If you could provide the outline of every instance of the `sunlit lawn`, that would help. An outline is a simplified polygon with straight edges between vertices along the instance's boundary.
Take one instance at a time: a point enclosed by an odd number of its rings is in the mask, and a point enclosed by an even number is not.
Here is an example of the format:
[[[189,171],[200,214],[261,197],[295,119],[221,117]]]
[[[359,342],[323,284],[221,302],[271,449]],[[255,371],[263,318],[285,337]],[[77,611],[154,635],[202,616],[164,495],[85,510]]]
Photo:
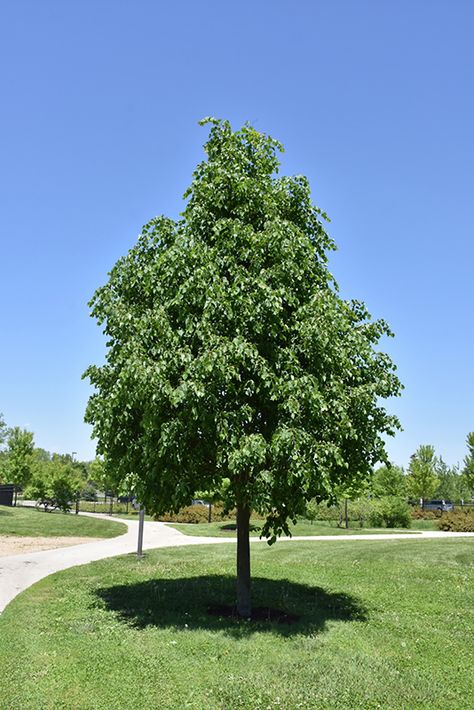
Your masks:
[[[294,625],[240,621],[208,615],[208,605],[233,603],[235,552],[234,545],[196,546],[152,551],[140,562],[132,555],[100,562],[55,574],[32,587],[11,603],[0,618],[0,707],[10,710],[64,709],[127,710],[146,708],[243,709],[292,708],[469,708],[473,699],[474,627],[474,540],[402,540],[341,543],[336,541],[252,545],[254,605],[275,607],[300,617]]]
[[[0,506],[0,535],[8,535],[38,537],[52,537],[63,536],[108,538],[125,533],[127,529],[123,523],[83,516],[77,516],[71,513],[51,512],[45,513],[44,511],[26,507],[14,507]]]
[[[349,530],[338,526],[335,521],[315,521],[299,520],[296,525],[290,524],[290,531],[293,536],[324,535],[336,535],[373,534],[397,532],[410,534],[419,530],[433,530],[438,529],[433,521],[413,521],[411,529],[364,528],[357,523],[350,522]],[[189,524],[174,523],[170,525],[186,535],[197,536],[228,537],[236,537],[236,526],[235,521],[224,521],[220,522]],[[258,537],[261,533],[262,520],[252,519],[251,536]]]

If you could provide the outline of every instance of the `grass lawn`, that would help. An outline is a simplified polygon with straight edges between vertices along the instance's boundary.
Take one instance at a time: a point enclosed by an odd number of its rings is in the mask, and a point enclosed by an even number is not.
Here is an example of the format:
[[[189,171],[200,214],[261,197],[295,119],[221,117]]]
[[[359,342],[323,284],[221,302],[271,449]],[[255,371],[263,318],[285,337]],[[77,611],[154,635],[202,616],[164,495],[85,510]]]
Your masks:
[[[364,528],[351,523],[349,529],[337,527],[336,521],[314,521],[314,523],[304,520],[299,520],[296,525],[290,524],[290,530],[293,536],[326,535],[339,535],[372,534],[396,532],[409,534],[421,530],[434,530],[438,529],[433,521],[413,521],[411,529]],[[235,522],[229,521],[218,522],[189,524],[182,524],[174,523],[170,525],[186,535],[197,536],[226,537],[236,537]],[[259,529],[263,524],[262,520],[255,519],[250,521],[254,528],[250,534],[256,538],[260,535]]]
[[[56,512],[47,513],[33,508],[0,506],[0,535],[8,535],[34,537],[57,537],[61,536],[106,538],[120,535],[126,532],[127,528],[123,523]],[[0,695],[0,708],[2,707]]]
[[[153,708],[205,710],[327,708],[466,708],[472,705],[474,649],[474,540],[407,540],[351,542],[300,542],[252,547],[254,605],[277,607],[300,617],[294,625],[240,621],[208,615],[208,604],[232,603],[234,595],[234,547],[225,545],[165,549],[149,552],[141,562],[131,555],[68,570],[48,577],[17,597],[0,617],[0,706],[13,710],[111,710],[131,710]]]

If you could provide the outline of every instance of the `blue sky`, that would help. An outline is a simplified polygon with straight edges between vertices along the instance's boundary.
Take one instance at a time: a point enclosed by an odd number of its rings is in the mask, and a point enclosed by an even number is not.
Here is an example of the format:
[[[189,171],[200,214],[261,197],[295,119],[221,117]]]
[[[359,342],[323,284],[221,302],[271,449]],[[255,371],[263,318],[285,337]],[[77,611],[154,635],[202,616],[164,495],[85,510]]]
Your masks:
[[[474,143],[473,43],[474,5],[468,0],[359,0],[222,2],[212,1],[83,0],[79,2],[3,0],[0,9],[0,240],[0,408],[8,424],[33,429],[37,445],[59,452],[77,452],[79,458],[93,458],[94,446],[82,417],[90,388],[80,377],[87,364],[103,360],[104,344],[100,330],[88,314],[87,302],[117,259],[132,246],[143,223],[156,214],[177,215],[207,134],[196,122],[207,114],[229,119],[236,128],[247,120],[285,144],[281,173],[306,173],[312,186],[314,201],[331,215],[330,232],[339,247],[330,264],[344,296],[364,300],[373,315],[387,319],[397,337],[383,344],[396,362],[405,388],[403,396],[387,405],[400,417],[405,431],[387,444],[391,459],[405,466],[419,444],[432,443],[449,464],[463,460],[466,434],[474,429],[473,189]]]

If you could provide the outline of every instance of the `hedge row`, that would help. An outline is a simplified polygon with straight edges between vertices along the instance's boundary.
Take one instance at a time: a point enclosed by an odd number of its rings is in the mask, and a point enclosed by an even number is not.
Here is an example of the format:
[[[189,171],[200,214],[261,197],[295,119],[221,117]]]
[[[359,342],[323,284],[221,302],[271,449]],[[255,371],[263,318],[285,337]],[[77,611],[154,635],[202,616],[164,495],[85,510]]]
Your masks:
[[[364,498],[347,502],[347,516],[349,521],[359,523],[360,527],[388,527],[407,528],[411,526],[410,508],[403,499],[396,497],[386,497],[377,499],[368,499]],[[345,517],[345,504],[329,506],[311,501],[308,505],[306,511],[306,518],[310,520],[333,521],[342,524]]]
[[[162,522],[187,523],[201,523],[208,522],[209,518],[209,509],[207,505],[191,505],[183,508],[176,513],[167,513],[156,517],[156,519]],[[216,504],[211,507],[211,521],[231,520],[235,519],[235,511],[225,512],[223,506],[219,504]]]
[[[454,532],[474,532],[474,509],[462,510],[463,509],[445,513],[444,513],[437,523],[440,530]]]

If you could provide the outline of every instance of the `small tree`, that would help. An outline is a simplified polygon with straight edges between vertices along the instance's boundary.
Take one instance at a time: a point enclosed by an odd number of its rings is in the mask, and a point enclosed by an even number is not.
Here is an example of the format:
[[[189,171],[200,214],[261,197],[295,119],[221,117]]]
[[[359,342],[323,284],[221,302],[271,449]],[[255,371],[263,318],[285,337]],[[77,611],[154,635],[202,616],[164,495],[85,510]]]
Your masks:
[[[12,483],[15,488],[15,504],[16,504],[17,489],[23,489],[28,483],[32,475],[34,460],[34,448],[33,433],[19,427],[14,427],[8,430],[7,441],[5,476],[8,483]]]
[[[464,459],[464,467],[462,473],[465,482],[468,489],[471,494],[474,492],[474,432],[470,432],[467,436],[466,442],[468,450],[468,453]]]
[[[379,497],[393,496],[402,497],[406,495],[406,477],[402,467],[391,464],[385,464],[375,470],[372,481],[372,491],[374,496]]]
[[[69,511],[78,491],[84,483],[81,477],[71,462],[52,457],[50,461],[37,462],[30,482],[27,488],[27,494],[37,501],[45,510],[58,508],[64,512]]]
[[[436,471],[438,461],[436,457],[434,447],[430,445],[421,445],[412,456],[410,462],[408,470],[407,483],[408,490],[411,495],[422,500],[422,506],[425,499],[431,498],[435,491],[439,483]]]
[[[207,160],[198,165],[185,198],[190,198],[179,222],[161,216],[146,223],[135,247],[113,267],[108,283],[97,291],[91,303],[93,316],[103,325],[108,342],[106,365],[89,367],[86,373],[95,389],[85,413],[108,469],[117,481],[127,481],[150,512],[160,514],[187,504],[196,490],[215,490],[228,477],[224,505],[237,508],[237,611],[247,617],[251,611],[250,583],[249,516],[253,509],[267,518],[262,532],[272,543],[303,510],[308,499],[332,500],[336,490],[353,488],[368,477],[374,463],[385,459],[383,434],[393,435],[399,424],[379,403],[379,399],[399,394],[400,385],[389,357],[374,350],[381,336],[391,334],[385,321],[373,321],[362,302],[342,300],[327,266],[327,251],[335,247],[322,225],[327,216],[311,203],[309,184],[305,177],[277,177],[279,143],[247,125],[235,133],[226,121],[207,119],[212,125],[206,149]]]
[[[97,457],[88,463],[88,480],[92,482],[99,488],[108,488],[108,481],[105,480],[105,468],[103,459]]]

